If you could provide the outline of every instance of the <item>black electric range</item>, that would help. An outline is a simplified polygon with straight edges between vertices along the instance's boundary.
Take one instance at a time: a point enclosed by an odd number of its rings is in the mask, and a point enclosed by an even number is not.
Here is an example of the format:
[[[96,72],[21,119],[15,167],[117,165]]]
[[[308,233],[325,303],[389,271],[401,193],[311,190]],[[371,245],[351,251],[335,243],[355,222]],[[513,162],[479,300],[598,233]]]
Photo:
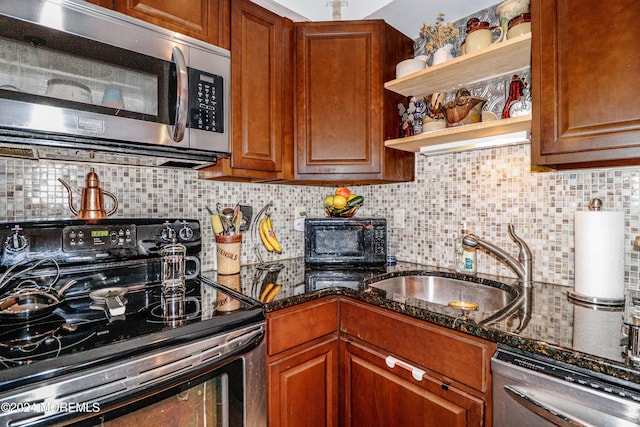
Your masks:
[[[92,224],[74,220],[0,224],[0,240],[3,244],[0,260],[0,298],[25,285],[56,289],[62,283],[72,280],[77,282],[64,295],[63,301],[50,313],[15,319],[5,313],[0,320],[0,401],[18,387],[41,382],[51,382],[57,377],[165,348],[192,342],[250,324],[264,322],[263,306],[252,299],[219,286],[214,281],[198,276],[199,264],[187,264],[188,273],[196,278],[186,281],[184,294],[169,313],[163,302],[161,276],[162,265],[161,250],[167,244],[178,241],[186,246],[187,256],[199,257],[201,246],[200,224],[195,220],[159,219],[108,219]],[[114,287],[123,288],[127,291],[122,297],[124,312],[113,312],[89,296],[91,291]],[[236,302],[232,311],[220,306],[230,298]]]

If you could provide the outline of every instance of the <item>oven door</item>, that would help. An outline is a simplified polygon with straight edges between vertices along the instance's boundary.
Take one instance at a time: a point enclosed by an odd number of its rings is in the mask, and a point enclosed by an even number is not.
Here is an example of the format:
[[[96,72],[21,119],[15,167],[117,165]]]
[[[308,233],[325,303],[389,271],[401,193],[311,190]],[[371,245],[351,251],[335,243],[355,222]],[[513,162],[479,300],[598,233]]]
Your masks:
[[[266,426],[266,351],[264,342],[265,322],[260,322],[226,332],[126,359],[15,388],[0,395],[0,424],[13,426],[68,425],[89,426],[100,425],[133,426],[186,425],[185,420],[199,420],[197,426]]]
[[[167,426],[208,426],[213,427],[266,426],[265,345],[263,340],[260,345],[253,350],[212,371],[163,391],[148,398],[128,403],[92,419],[82,421],[76,425],[115,427],[128,426],[144,427]]]
[[[328,221],[317,224],[307,221],[305,225],[305,262],[309,264],[363,264],[368,261],[367,252],[367,245],[368,241],[367,236],[368,231],[361,225],[354,225],[347,222],[332,222]]]

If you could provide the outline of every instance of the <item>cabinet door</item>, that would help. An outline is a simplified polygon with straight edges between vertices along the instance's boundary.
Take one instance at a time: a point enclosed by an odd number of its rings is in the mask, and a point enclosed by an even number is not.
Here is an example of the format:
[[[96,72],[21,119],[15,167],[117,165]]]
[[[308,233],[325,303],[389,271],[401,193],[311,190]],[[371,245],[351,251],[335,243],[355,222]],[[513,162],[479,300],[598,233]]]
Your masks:
[[[373,82],[380,81],[379,57],[373,53],[381,51],[376,25],[335,24],[318,27],[310,25],[297,26],[298,115],[297,122],[299,149],[297,171],[301,173],[379,173],[381,150],[376,149],[380,123],[375,107],[381,105],[380,91],[373,90]]]
[[[369,348],[345,341],[341,341],[343,380],[342,390],[344,399],[342,421],[345,426],[355,426],[379,427],[394,426],[448,427],[483,426],[484,402],[437,381],[425,375],[420,382],[414,379],[406,368],[397,365],[390,369],[385,362],[386,355]]]
[[[284,46],[283,41],[284,19],[277,15],[247,0],[233,1],[232,10],[232,91],[233,95],[232,108],[232,167],[268,171],[278,171],[282,169],[283,109]]]
[[[533,98],[532,157],[535,164],[571,167],[640,163],[640,104],[637,97],[640,92],[640,51],[636,48],[640,35],[640,9],[637,0],[619,0],[606,7],[606,18],[602,12],[602,2],[594,0],[540,0],[532,2],[532,94]]]
[[[269,426],[291,427],[301,426],[314,427],[337,426],[338,392],[338,341],[333,338],[327,341],[309,347],[294,354],[270,364],[268,368],[269,410]]]
[[[247,0],[236,0],[232,3],[231,20],[232,84],[231,121],[232,125],[231,140],[231,159],[220,159],[219,164],[200,172],[201,177],[211,179],[233,177],[240,179],[261,181],[272,180],[287,180],[293,178],[293,145],[292,66],[293,23]]]
[[[224,48],[229,49],[229,30],[230,0],[114,0],[114,6],[115,10],[160,26],[210,43]]]

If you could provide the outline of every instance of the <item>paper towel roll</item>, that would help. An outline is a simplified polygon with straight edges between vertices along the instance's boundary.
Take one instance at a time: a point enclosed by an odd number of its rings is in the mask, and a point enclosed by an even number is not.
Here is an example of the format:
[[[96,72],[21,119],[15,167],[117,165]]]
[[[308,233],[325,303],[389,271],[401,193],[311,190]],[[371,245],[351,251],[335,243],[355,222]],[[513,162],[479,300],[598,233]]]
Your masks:
[[[624,213],[607,211],[580,211],[575,213],[575,292],[581,295],[599,298],[624,299]]]

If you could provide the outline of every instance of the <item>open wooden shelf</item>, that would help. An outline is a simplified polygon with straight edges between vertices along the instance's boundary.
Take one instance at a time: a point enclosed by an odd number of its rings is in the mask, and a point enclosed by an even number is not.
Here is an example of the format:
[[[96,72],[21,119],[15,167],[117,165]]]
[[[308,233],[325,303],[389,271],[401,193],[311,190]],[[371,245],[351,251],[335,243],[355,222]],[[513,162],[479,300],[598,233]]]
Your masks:
[[[502,76],[530,67],[531,61],[531,32],[513,39],[497,43],[479,51],[458,57],[437,65],[385,83],[385,88],[405,96],[423,97],[429,94],[452,91],[470,85]],[[447,144],[501,135],[515,132],[531,130],[531,115],[519,117],[497,120],[427,132],[414,136],[384,141],[386,147],[413,152],[420,152],[421,148],[442,145],[445,152]],[[454,150],[460,151],[460,146],[457,146]],[[473,142],[469,142],[469,147],[473,146]]]
[[[385,146],[391,148],[406,151],[415,152],[419,152],[422,147],[441,145],[465,140],[469,140],[500,135],[521,131],[530,131],[531,127],[531,115],[497,120],[426,132],[418,135],[385,141]]]
[[[421,97],[431,93],[447,92],[479,82],[484,81],[530,67],[531,61],[531,32],[513,39],[496,43],[482,50],[455,58],[445,62],[385,83],[385,88],[405,96],[412,96]]]

